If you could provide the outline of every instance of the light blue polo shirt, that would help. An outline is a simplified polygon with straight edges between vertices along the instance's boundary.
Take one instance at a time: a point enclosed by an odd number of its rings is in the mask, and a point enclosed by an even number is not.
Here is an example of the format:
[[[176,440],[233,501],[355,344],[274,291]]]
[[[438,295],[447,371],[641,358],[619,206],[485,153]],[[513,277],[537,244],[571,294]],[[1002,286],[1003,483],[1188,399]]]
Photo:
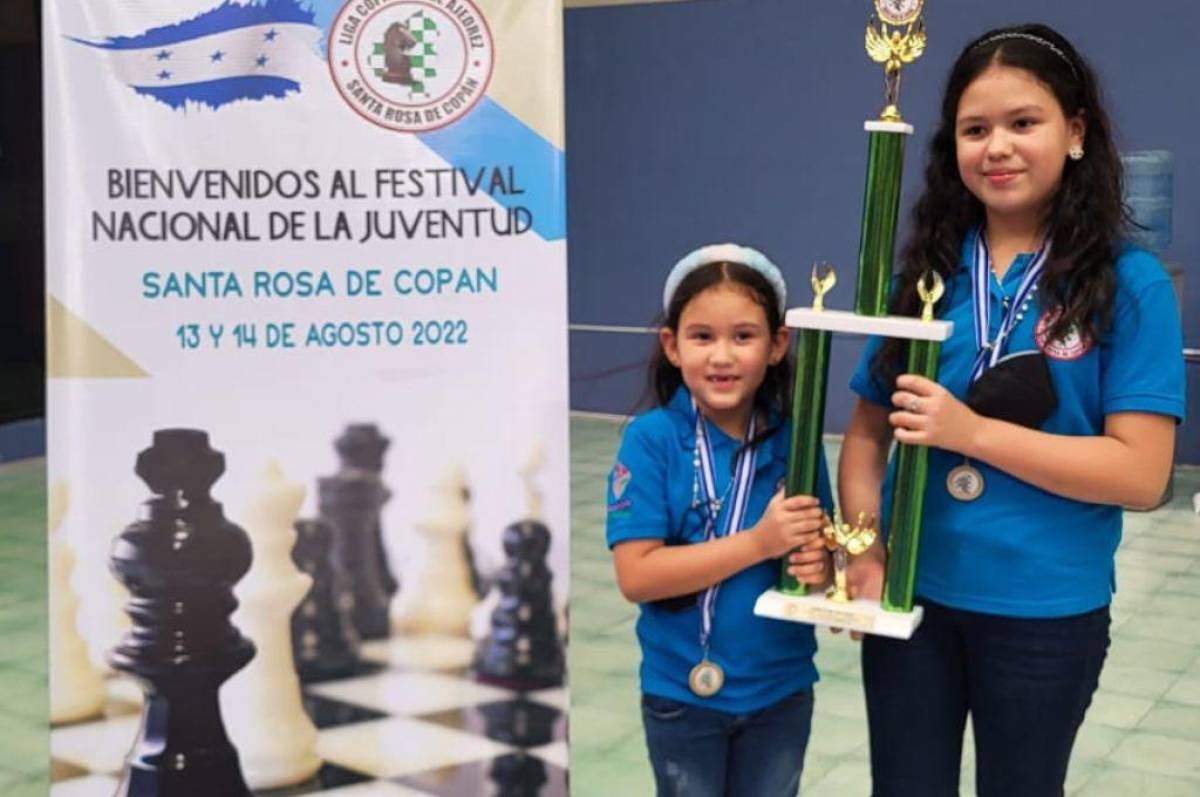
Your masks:
[[[691,692],[686,681],[691,668],[701,660],[700,634],[701,614],[697,605],[675,613],[653,604],[641,604],[637,632],[642,651],[641,682],[643,692],[735,714],[758,710],[811,685],[818,679],[813,660],[816,644],[812,626],[757,617],[751,609],[760,593],[777,585],[781,564],[771,559],[737,573],[720,585],[708,657],[723,668],[726,678],[723,688],[714,696],[702,699]],[[704,510],[693,507],[695,416],[689,392],[681,387],[669,404],[635,418],[626,429],[607,488],[607,542],[610,548],[627,540],[660,539],[672,544],[690,544],[704,541]],[[758,520],[785,477],[790,431],[789,422],[760,444],[746,516],[747,528]],[[724,494],[732,475],[733,458],[740,443],[706,420],[713,448],[717,495]],[[823,453],[819,463],[819,494],[828,512],[833,500]]]
[[[985,492],[974,502],[957,502],[944,487],[949,471],[963,462],[963,456],[932,447],[923,510],[916,594],[941,604],[972,611],[1022,617],[1060,617],[1089,611],[1110,603],[1114,582],[1114,555],[1121,537],[1122,509],[1117,506],[1082,502],[1051,494],[980,462],[973,462],[985,479]],[[1171,282],[1157,257],[1144,250],[1128,246],[1121,249],[1115,268],[1117,283],[1111,327],[1099,345],[1084,345],[1077,336],[1048,343],[1040,332],[1048,312],[1039,295],[1012,334],[1004,355],[1042,348],[1046,356],[1059,405],[1040,429],[1052,434],[1090,436],[1103,435],[1106,414],[1131,411],[1168,415],[1182,421],[1185,414],[1181,324]],[[970,264],[977,230],[964,241],[961,269],[949,280],[939,316],[954,323],[953,336],[941,346],[938,381],[959,399],[964,399],[977,349],[974,337]],[[893,386],[881,387],[870,376],[870,362],[881,341],[871,339],[849,386],[864,399],[890,408]],[[1012,297],[1033,256],[1020,254],[1003,277],[1003,291]],[[994,339],[1001,322],[1001,285],[991,279],[990,337]],[[884,514],[890,509],[894,458],[882,491]]]

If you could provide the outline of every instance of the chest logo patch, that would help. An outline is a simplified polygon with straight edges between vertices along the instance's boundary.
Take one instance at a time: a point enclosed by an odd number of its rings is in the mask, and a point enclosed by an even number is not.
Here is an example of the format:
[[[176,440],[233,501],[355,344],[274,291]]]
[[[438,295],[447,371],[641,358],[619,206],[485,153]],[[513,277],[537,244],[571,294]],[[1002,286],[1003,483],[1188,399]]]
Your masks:
[[[1058,317],[1060,310],[1056,308],[1047,311],[1039,318],[1035,330],[1035,340],[1039,349],[1049,358],[1062,361],[1072,361],[1081,358],[1091,350],[1092,342],[1084,338],[1077,327],[1073,325],[1066,334],[1054,340],[1048,340],[1049,331]]]
[[[613,468],[611,480],[613,496],[617,501],[621,499],[631,480],[632,474],[630,470],[621,462],[617,462]]]

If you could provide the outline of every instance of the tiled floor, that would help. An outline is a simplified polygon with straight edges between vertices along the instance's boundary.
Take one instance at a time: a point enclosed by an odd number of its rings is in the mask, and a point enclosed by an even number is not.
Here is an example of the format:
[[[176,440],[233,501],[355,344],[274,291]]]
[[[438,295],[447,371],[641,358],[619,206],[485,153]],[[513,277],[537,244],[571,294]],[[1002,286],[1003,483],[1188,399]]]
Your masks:
[[[0,793],[8,797],[43,797],[47,794],[48,734],[47,650],[46,621],[45,469],[41,459],[0,465]]]
[[[1101,684],[1077,743],[1068,782],[1071,795],[1170,797],[1200,795],[1200,584],[1200,518],[1191,511],[1191,494],[1200,489],[1200,468],[1180,469],[1176,472],[1174,501],[1153,513],[1128,513],[1118,563],[1120,590],[1113,607],[1113,642]],[[603,483],[619,441],[620,425],[606,421],[578,419],[572,421],[572,637],[569,655],[572,702],[570,764],[573,797],[653,794],[640,723],[636,674],[639,658],[633,627],[637,609],[623,600],[616,589],[604,540]],[[869,793],[866,728],[856,644],[821,632],[817,663],[822,675],[802,788],[805,797],[851,797]],[[969,742],[964,757],[962,794],[974,794],[972,755]],[[831,464],[836,460],[838,445],[828,445]]]
[[[1069,779],[1071,794],[1164,797],[1200,794],[1200,622],[1200,518],[1191,512],[1190,495],[1200,488],[1200,469],[1180,469],[1176,476],[1176,500],[1156,513],[1127,515],[1124,543],[1118,557],[1122,589],[1114,605],[1114,642],[1098,694],[1081,734]],[[603,542],[602,485],[619,438],[619,427],[609,422],[577,419],[572,422],[572,643],[569,649],[572,703],[570,755],[572,794],[578,797],[652,794],[640,727],[635,674],[639,657],[633,633],[634,608],[623,601],[613,584],[610,560]],[[0,465],[0,793],[8,797],[42,797],[47,792],[47,728],[44,464],[36,460]],[[805,797],[867,793],[866,736],[855,645],[823,633],[818,661],[822,674],[804,780]],[[965,754],[963,794],[971,794],[971,754]]]

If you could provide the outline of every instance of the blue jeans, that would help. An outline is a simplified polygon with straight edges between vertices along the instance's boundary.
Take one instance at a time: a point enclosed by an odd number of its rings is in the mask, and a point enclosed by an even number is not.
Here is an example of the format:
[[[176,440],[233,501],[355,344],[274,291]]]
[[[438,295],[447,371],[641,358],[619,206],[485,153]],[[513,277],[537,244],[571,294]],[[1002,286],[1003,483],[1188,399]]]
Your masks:
[[[868,714],[874,797],[940,797],[958,794],[965,717],[970,713],[975,740],[976,787],[979,797],[1061,797],[1073,743],[1097,685],[1109,643],[1109,607],[1074,616],[1045,619],[1007,617],[957,610],[919,599],[925,610],[924,620],[909,642],[870,636],[863,640],[862,667]]]
[[[813,691],[809,687],[761,710],[739,715],[704,708],[648,694],[642,696],[642,713],[650,759],[654,771],[658,797],[794,797],[798,791],[813,713]]]

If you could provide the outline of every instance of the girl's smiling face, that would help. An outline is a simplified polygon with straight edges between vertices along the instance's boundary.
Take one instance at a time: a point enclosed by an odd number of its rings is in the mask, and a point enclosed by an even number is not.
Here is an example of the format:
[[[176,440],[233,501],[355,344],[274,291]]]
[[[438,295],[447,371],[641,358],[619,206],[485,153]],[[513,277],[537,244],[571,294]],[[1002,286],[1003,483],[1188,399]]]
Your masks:
[[[742,287],[723,281],[694,296],[680,314],[677,331],[665,326],[660,332],[660,340],[668,360],[680,369],[683,380],[703,414],[729,435],[738,438],[743,436],[753,408],[755,396],[764,379],[768,366],[778,363],[787,353],[788,329],[770,330],[764,308]]]
[[[956,156],[960,176],[967,189],[984,204],[988,220],[1004,220],[1040,226],[1061,181],[1069,148],[1083,145],[1085,126],[1082,118],[1067,119],[1052,91],[1027,70],[993,63],[966,88],[959,101],[955,122]]]

